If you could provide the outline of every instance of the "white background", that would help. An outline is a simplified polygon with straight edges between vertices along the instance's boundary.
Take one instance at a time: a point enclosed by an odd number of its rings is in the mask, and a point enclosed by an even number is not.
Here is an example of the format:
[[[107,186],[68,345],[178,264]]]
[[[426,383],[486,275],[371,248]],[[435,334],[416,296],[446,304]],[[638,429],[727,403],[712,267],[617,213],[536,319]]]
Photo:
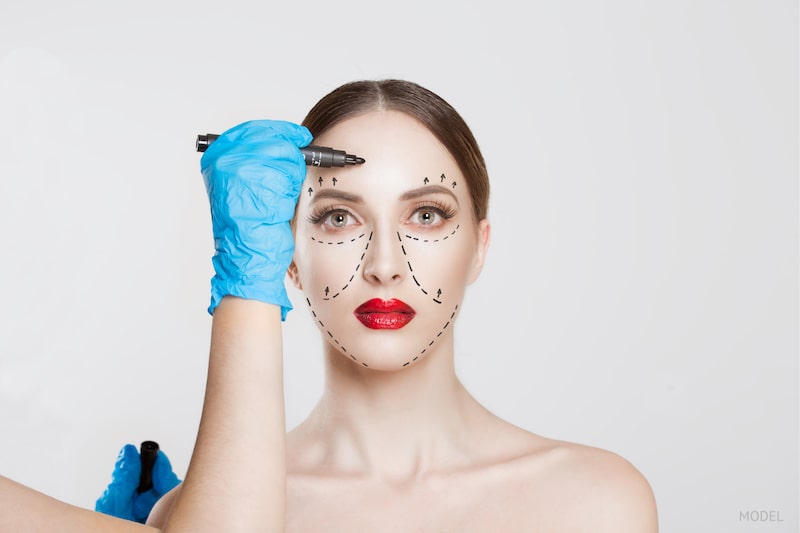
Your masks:
[[[493,181],[493,240],[485,273],[469,292],[457,333],[457,368],[468,388],[494,412],[533,432],[614,450],[637,466],[655,489],[662,532],[796,532],[798,524],[798,4],[779,0],[562,1],[420,2],[207,2],[26,1],[0,4],[0,433],[0,473],[70,503],[90,508],[106,486],[121,445],[156,439],[182,478],[191,453],[202,403],[209,333],[210,219],[194,144],[196,133],[218,132],[246,119],[271,118],[299,121],[317,99],[346,80],[400,77],[421,83],[450,101],[470,124],[483,148]],[[302,305],[285,322],[288,426],[303,419],[321,391],[321,369],[317,334]],[[782,522],[747,523],[740,512],[777,511]]]

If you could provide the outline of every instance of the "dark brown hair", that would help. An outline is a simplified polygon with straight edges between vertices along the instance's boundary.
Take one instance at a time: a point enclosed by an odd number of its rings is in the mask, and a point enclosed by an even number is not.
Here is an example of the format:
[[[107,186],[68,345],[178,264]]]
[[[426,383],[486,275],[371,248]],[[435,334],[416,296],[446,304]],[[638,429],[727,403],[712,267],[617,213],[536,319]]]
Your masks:
[[[375,110],[385,110],[402,112],[412,117],[424,125],[452,155],[468,183],[477,222],[487,217],[490,186],[485,162],[475,138],[464,120],[450,104],[433,92],[413,82],[394,79],[375,81],[366,80],[349,82],[333,90],[316,103],[302,122],[315,138],[341,121]]]

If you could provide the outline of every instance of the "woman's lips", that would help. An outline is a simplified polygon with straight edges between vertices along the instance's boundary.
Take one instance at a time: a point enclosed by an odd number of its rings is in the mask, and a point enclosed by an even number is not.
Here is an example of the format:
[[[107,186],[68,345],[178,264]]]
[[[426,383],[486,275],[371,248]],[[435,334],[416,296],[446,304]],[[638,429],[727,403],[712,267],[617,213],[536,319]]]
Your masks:
[[[371,329],[400,329],[410,322],[414,317],[416,313],[412,308],[400,300],[395,299],[387,300],[378,299],[376,298],[363,303],[353,313],[359,321],[367,327]]]

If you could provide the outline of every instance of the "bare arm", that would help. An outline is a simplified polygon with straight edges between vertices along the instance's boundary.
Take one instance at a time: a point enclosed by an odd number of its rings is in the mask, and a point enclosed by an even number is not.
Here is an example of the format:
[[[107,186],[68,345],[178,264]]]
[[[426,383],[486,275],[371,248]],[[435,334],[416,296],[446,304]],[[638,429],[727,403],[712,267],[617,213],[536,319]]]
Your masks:
[[[160,526],[167,514],[164,532],[190,531],[194,533],[208,531],[283,532],[285,518],[285,435],[280,308],[274,305],[226,296],[217,308],[213,320],[208,377],[204,407],[195,448],[184,483],[168,496],[170,507],[159,510],[157,522]],[[162,530],[71,505],[0,476],[0,531],[52,532],[55,527],[61,533],[157,532]]]
[[[281,326],[280,308],[270,304],[227,296],[214,312],[206,396],[196,444],[186,476],[164,528],[166,532],[190,531],[196,533],[211,531],[283,532],[285,518],[285,434]]]
[[[159,529],[74,506],[58,500],[4,477],[0,476],[0,531],[35,533],[49,533],[56,530],[62,533],[107,533],[111,531],[115,533],[158,533]]]
[[[190,531],[194,533],[208,531],[283,532],[285,519],[285,435],[280,307],[269,304],[226,296],[217,308],[213,320],[206,398],[195,448],[184,483],[175,491],[174,504],[160,512],[159,523],[167,515],[164,532]],[[62,533],[127,532],[157,532],[162,530],[70,505],[1,476],[0,477],[0,531],[52,532],[55,528]]]
[[[205,152],[200,162],[211,209],[215,249],[210,310],[213,314],[209,367],[204,406],[194,452],[183,484],[164,527],[167,532],[204,531],[283,532],[285,521],[285,433],[281,326],[282,315],[292,308],[283,283],[293,255],[294,241],[290,223],[306,173],[305,161],[299,149],[313,139],[307,128],[289,122],[258,120],[245,122],[223,133]]]

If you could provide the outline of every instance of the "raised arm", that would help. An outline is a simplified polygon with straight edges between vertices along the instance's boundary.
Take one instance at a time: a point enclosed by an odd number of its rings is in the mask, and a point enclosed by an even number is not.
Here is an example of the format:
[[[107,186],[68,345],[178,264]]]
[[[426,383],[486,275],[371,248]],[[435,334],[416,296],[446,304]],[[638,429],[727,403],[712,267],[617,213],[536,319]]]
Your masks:
[[[281,321],[291,307],[284,286],[285,274],[293,255],[293,237],[290,225],[305,172],[305,164],[299,149],[310,142],[311,136],[306,129],[291,123],[253,120],[223,133],[204,153],[202,167],[211,206],[216,253],[213,261],[216,273],[212,281],[212,300],[209,310],[213,315],[211,345],[205,401],[197,440],[186,478],[164,526],[165,532],[242,531],[283,532],[285,517],[285,438]]]
[[[214,312],[211,348],[206,396],[196,445],[184,483],[164,530],[200,532],[205,531],[283,531],[285,498],[284,438],[285,434],[280,316],[280,308],[257,301],[226,296]]]

